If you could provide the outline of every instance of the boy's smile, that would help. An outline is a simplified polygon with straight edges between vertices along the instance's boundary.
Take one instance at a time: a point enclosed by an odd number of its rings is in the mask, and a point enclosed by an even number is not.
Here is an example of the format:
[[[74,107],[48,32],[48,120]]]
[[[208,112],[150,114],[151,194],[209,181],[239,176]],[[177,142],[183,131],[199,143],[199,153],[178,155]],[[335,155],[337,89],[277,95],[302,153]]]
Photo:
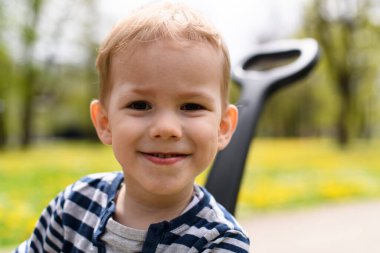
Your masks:
[[[158,40],[144,44],[140,44],[135,48],[119,52],[113,58],[111,64],[111,89],[106,107],[95,103],[92,107],[103,107],[100,109],[92,109],[93,118],[96,110],[100,111],[100,115],[95,121],[99,122],[96,128],[101,139],[104,143],[112,145],[115,156],[121,165],[124,173],[127,190],[137,198],[168,197],[177,196],[188,197],[193,187],[194,179],[211,164],[218,150],[225,147],[233,131],[236,118],[236,108],[232,106],[224,108],[221,94],[222,70],[222,56],[210,45],[206,43],[183,41]]]
[[[186,158],[187,156],[186,154],[172,153],[162,153],[154,152],[148,153],[142,152],[142,153],[146,158],[147,159],[153,163],[159,165],[168,165],[173,164],[182,160]]]

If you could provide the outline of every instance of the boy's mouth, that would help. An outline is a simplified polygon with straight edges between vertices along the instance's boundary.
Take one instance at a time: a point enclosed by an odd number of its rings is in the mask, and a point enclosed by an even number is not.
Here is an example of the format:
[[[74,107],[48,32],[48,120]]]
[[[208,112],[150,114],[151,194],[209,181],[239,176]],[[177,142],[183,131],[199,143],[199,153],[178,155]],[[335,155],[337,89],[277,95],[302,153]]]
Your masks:
[[[185,155],[177,154],[171,154],[155,153],[151,153],[153,154],[148,154],[155,157],[164,159],[166,158],[170,158],[183,156]]]
[[[146,159],[155,164],[162,165],[171,165],[176,163],[186,158],[188,155],[180,153],[154,153],[156,152],[148,153],[142,152],[143,155]]]
[[[186,156],[185,154],[175,153],[145,153],[143,152],[144,155],[152,156],[157,158],[166,159],[171,158],[182,157]]]

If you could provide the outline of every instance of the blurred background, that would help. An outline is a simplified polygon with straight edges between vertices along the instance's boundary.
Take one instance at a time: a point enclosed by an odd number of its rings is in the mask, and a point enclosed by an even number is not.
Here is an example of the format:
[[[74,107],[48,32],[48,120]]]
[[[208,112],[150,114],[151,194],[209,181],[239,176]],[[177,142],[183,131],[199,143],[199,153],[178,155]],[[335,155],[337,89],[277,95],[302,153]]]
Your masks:
[[[233,65],[257,45],[275,40],[311,37],[317,40],[321,48],[321,57],[317,66],[306,79],[274,95],[265,107],[249,157],[239,200],[238,217],[244,219],[263,213],[284,210],[297,210],[329,203],[358,201],[380,199],[380,109],[380,2],[375,0],[266,0],[216,1],[182,0],[205,14],[223,34],[230,49]],[[76,0],[0,0],[0,249],[10,247],[27,238],[43,208],[62,188],[88,173],[119,170],[109,147],[102,146],[97,139],[88,114],[89,102],[97,96],[97,77],[94,64],[98,46],[116,22],[137,6],[152,1],[132,0]],[[236,100],[239,90],[233,89],[232,100]],[[205,175],[201,175],[198,182],[203,184]]]

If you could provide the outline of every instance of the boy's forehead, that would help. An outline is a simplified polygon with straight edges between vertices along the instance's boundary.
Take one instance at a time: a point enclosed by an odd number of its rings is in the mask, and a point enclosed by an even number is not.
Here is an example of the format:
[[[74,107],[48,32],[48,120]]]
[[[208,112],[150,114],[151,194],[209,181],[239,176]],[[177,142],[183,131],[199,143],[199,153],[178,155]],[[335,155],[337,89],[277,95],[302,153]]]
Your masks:
[[[161,40],[147,43],[143,43],[121,50],[115,54],[111,61],[111,80],[123,78],[130,76],[131,74],[136,77],[142,78],[149,73],[158,73],[161,79],[169,72],[177,71],[179,75],[187,74],[195,78],[199,75],[198,71],[205,69],[209,71],[209,76],[215,78],[220,83],[223,75],[223,59],[222,54],[217,51],[212,45],[205,43],[186,41]]]
[[[194,41],[179,39],[181,40],[165,39],[159,39],[159,40],[148,42],[132,43],[127,46],[118,50],[114,53],[112,57],[112,61],[125,61],[136,56],[136,54],[146,53],[148,49],[155,48],[161,52],[164,51],[175,51],[179,54],[186,54],[190,50],[197,50],[205,52],[208,51],[215,55],[215,57],[220,58],[220,61],[222,61],[222,51],[209,43],[205,42]]]

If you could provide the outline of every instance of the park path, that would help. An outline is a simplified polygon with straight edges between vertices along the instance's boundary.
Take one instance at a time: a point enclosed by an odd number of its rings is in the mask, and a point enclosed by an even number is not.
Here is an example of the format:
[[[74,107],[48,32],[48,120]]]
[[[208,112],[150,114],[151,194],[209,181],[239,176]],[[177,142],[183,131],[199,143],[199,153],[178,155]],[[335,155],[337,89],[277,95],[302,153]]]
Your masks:
[[[311,209],[265,214],[259,214],[247,219],[239,220],[252,239],[251,252],[258,253],[322,253],[380,253],[380,200],[340,204],[332,204]]]

